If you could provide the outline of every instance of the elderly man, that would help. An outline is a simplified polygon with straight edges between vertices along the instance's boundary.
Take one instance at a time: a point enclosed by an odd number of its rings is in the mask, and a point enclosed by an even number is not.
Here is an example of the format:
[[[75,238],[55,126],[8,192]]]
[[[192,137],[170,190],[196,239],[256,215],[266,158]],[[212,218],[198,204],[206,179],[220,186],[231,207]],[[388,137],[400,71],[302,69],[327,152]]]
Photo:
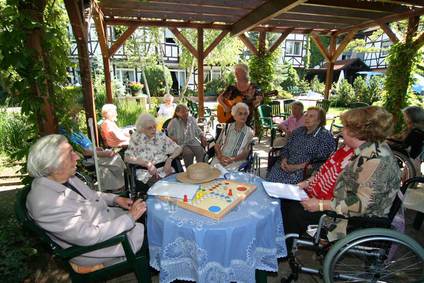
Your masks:
[[[135,201],[112,194],[93,191],[75,176],[78,157],[65,137],[61,135],[49,135],[40,139],[32,146],[28,157],[27,168],[30,176],[34,177],[31,189],[28,195],[26,205],[31,216],[38,225],[49,233],[51,239],[64,248],[75,245],[82,246],[92,245],[106,240],[114,236],[126,231],[134,253],[141,248],[143,242],[144,226],[136,222],[146,210],[146,204],[140,200]],[[78,268],[88,268],[101,265],[109,265],[121,260],[124,255],[124,251],[121,245],[117,245],[88,253],[70,260]]]

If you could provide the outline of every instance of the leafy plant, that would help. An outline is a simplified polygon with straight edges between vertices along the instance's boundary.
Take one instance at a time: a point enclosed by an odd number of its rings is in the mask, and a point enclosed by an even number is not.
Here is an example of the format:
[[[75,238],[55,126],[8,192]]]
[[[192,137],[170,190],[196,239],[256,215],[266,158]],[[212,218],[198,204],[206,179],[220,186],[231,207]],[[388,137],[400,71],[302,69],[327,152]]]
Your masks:
[[[172,79],[171,74],[168,68],[163,66],[157,65],[150,65],[145,68],[146,81],[147,80],[149,84],[149,86],[150,92],[152,96],[162,96],[166,93],[166,89],[165,84],[169,85],[168,86],[168,90],[171,87],[172,83]],[[166,82],[164,78],[164,76],[166,78]]]
[[[353,103],[353,97],[355,96],[355,92],[351,84],[345,79],[344,78],[341,82],[333,87],[334,94],[330,97],[331,105],[331,106],[338,107],[347,107],[352,101]]]
[[[277,87],[274,83],[276,76],[276,68],[277,56],[278,56],[277,52],[270,53],[264,52],[257,55],[253,55],[248,62],[250,70],[250,75],[251,81],[260,87],[263,92],[269,92],[275,89]]]
[[[214,96],[218,95],[224,91],[227,84],[226,83],[223,79],[219,78],[221,79],[214,79],[205,84],[205,96]]]
[[[128,85],[131,90],[132,91],[136,92],[141,90],[142,89],[144,85],[139,82],[130,82],[129,85]]]
[[[325,84],[319,81],[318,77],[316,76],[314,76],[310,83],[310,87],[312,91],[323,94],[325,89]]]

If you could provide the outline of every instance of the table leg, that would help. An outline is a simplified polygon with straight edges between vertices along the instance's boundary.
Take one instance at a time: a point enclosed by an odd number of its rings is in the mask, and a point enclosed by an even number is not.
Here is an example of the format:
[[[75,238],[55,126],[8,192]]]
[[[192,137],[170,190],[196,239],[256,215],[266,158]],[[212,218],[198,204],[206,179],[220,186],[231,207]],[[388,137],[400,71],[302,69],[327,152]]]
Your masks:
[[[422,212],[417,212],[414,220],[413,225],[414,229],[419,230],[424,220],[424,213]]]
[[[256,283],[267,283],[267,272],[262,270],[256,270],[255,275]]]

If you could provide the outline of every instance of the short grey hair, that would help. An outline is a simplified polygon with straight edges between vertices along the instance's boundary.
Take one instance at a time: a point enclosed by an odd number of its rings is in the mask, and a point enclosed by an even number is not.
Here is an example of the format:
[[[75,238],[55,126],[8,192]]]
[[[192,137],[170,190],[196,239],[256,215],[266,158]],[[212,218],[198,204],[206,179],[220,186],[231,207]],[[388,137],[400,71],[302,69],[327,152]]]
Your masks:
[[[113,104],[104,104],[102,108],[102,115],[103,119],[106,119],[106,115],[107,116],[109,112],[114,111],[118,110],[117,109],[117,107]]]
[[[153,116],[147,113],[143,113],[145,114],[141,114],[138,118],[135,125],[136,129],[138,132],[142,132],[143,129],[145,129],[147,123],[152,122],[155,124],[156,124],[156,122]]]
[[[231,111],[231,115],[234,117],[236,114],[238,110],[242,108],[246,110],[249,116],[249,112],[250,113],[248,105],[242,102],[240,102],[238,103],[232,107]]]
[[[52,174],[56,170],[58,169],[62,161],[59,157],[60,155],[60,145],[65,142],[67,142],[66,136],[55,134],[51,134],[53,135],[48,135],[41,138],[32,145],[29,152],[27,163],[27,170],[30,176],[35,177],[46,177]]]
[[[172,99],[173,102],[174,98],[172,95],[167,93],[167,94],[164,95],[163,99],[164,101],[168,99]]]
[[[298,101],[295,101],[291,103],[290,104],[291,107],[295,106],[299,106],[302,110],[302,111],[304,110],[304,106],[302,102]]]
[[[405,113],[412,123],[414,128],[417,128],[421,130],[424,130],[424,109],[418,106],[409,106],[401,110],[403,111],[401,112]]]

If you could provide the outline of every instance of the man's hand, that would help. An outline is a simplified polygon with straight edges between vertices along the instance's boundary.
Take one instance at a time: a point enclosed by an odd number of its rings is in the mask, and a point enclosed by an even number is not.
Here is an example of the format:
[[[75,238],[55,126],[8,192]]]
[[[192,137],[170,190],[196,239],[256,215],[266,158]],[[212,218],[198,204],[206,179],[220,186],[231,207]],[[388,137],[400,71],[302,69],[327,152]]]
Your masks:
[[[164,172],[167,174],[165,175],[170,175],[172,172],[172,159],[168,158],[165,163],[164,168]]]
[[[138,200],[134,202],[129,210],[129,213],[135,221],[139,219],[144,213],[146,211],[147,207],[145,202],[139,199],[140,200]]]
[[[221,160],[220,161],[222,165],[226,166],[234,162],[234,159],[232,157],[222,156]]]
[[[131,200],[131,199],[118,196],[118,197],[115,198],[114,202],[122,208],[125,209],[129,210],[132,204],[133,204],[133,200]]]
[[[202,135],[200,138],[201,142],[201,145],[204,147],[206,147],[208,143],[207,144],[207,140],[206,137]]]

